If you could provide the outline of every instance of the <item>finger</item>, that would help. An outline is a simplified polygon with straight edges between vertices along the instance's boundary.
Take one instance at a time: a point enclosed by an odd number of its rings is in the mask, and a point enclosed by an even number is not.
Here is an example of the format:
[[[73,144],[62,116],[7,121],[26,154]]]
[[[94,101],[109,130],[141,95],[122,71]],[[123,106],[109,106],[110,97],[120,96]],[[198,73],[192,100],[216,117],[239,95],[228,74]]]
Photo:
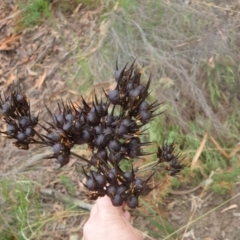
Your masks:
[[[106,196],[99,198],[97,201],[97,209],[98,213],[104,212],[105,213],[107,212],[108,213],[120,215],[123,215],[123,212],[122,207],[117,207],[113,206],[111,201],[109,197],[107,196]]]
[[[131,222],[131,216],[129,212],[127,211],[125,211],[124,214],[125,219],[130,222]]]

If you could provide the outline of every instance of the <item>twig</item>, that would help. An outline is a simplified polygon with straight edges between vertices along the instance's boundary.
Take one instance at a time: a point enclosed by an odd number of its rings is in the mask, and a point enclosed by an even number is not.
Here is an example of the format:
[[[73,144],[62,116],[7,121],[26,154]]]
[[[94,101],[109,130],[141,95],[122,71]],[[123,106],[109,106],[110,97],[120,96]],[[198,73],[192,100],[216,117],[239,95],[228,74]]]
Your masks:
[[[43,188],[39,190],[42,195],[46,195],[51,196],[63,202],[67,202],[68,203],[70,202],[79,207],[90,211],[91,210],[93,205],[91,204],[86,203],[76,198],[72,197],[69,196],[61,193],[55,190],[48,188]]]

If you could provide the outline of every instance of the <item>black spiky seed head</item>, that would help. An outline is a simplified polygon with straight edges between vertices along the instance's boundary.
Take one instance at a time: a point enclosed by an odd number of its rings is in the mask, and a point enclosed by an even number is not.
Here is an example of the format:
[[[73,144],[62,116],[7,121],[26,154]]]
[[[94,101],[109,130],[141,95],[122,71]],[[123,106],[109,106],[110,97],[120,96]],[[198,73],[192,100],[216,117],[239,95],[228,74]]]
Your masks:
[[[143,101],[139,104],[138,109],[139,111],[144,110],[148,110],[149,108],[149,104],[145,101]]]
[[[120,151],[121,147],[121,142],[119,140],[115,139],[111,141],[110,141],[108,145],[108,148],[110,152],[115,152],[115,153]]]
[[[97,125],[99,126],[94,127],[94,134],[97,135],[101,135],[103,132],[103,127],[101,125]]]
[[[17,125],[13,124],[15,125],[11,124],[8,124],[7,127],[6,134],[9,136],[15,136],[17,134],[18,130],[18,129]]]
[[[108,187],[107,185],[106,192],[107,196],[111,198],[116,195],[117,191],[117,185],[109,185]]]
[[[96,181],[98,189],[105,187],[106,183],[107,183],[106,181],[106,177],[98,172],[96,172],[92,171],[92,174],[94,178]]]
[[[127,197],[126,202],[127,206],[130,208],[134,209],[134,208],[138,207],[138,197],[134,195],[131,195]]]
[[[92,126],[95,126],[99,124],[100,120],[100,116],[99,116],[94,112],[90,112],[87,117],[87,119],[88,123]]]
[[[122,125],[118,126],[115,130],[115,134],[116,136],[121,138],[122,137],[127,134],[128,134],[128,128],[126,126]]]
[[[4,114],[2,115],[12,116],[14,114],[15,108],[8,102],[6,102],[2,104],[1,109],[2,107],[1,112]]]
[[[34,129],[30,127],[27,127],[24,132],[28,138],[30,137],[34,137],[35,133]]]
[[[25,133],[21,132],[20,131],[17,135],[17,139],[19,142],[23,142],[28,139],[27,138],[27,137]]]
[[[112,125],[115,121],[115,120],[114,116],[108,115],[104,117],[104,122],[105,122],[107,126],[112,126]]]
[[[58,156],[57,159],[58,163],[60,164],[60,168],[63,167],[63,166],[68,164],[70,160],[70,155],[68,154],[62,154]]]
[[[19,120],[19,124],[22,129],[26,128],[27,126],[28,128],[29,122],[29,118],[25,116],[21,117]]]
[[[72,123],[74,119],[75,118],[73,114],[70,113],[66,115],[65,118],[66,121]]]
[[[153,116],[151,112],[146,110],[141,110],[138,116],[138,120],[139,118],[141,122],[144,123],[149,122],[152,118]]]
[[[123,206],[122,205],[124,201],[124,197],[120,194],[116,194],[116,195],[111,198],[111,199],[113,206],[117,206],[115,207],[119,206]]]
[[[120,102],[120,95],[119,91],[115,89],[116,90],[113,90],[109,91],[108,96],[109,101],[113,104],[119,104]]]

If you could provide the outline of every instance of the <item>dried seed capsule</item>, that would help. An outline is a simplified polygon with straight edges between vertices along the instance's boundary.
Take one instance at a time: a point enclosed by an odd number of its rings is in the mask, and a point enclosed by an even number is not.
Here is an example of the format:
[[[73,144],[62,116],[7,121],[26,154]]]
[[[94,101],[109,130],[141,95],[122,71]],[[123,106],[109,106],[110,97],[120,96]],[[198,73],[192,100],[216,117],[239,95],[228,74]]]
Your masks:
[[[114,128],[110,127],[106,127],[104,130],[104,134],[107,135],[105,134],[109,135],[112,135],[114,132]]]
[[[134,171],[130,171],[132,172],[124,172],[123,174],[124,180],[128,183],[130,183],[134,181],[135,176]]]
[[[98,126],[94,127],[94,133],[97,135],[99,135],[103,133],[103,129],[102,126]]]
[[[80,134],[82,130],[82,124],[78,121],[76,121],[73,126],[72,129],[72,133],[75,134]]]
[[[135,158],[139,156],[140,156],[141,153],[140,148],[134,148],[136,149],[132,149],[128,152],[128,156],[131,158]]]
[[[132,90],[131,90],[129,94],[129,97],[133,100],[138,99],[141,93],[140,89],[136,88]]]
[[[54,144],[52,148],[53,148],[53,151],[55,155],[59,155],[61,153],[62,147],[61,143],[58,143]]]
[[[122,125],[121,125],[115,129],[115,134],[116,136],[122,138],[120,137],[124,137],[122,136],[128,133],[128,128]]]
[[[118,183],[117,177],[117,173],[115,168],[114,168],[110,169],[110,170],[107,175],[107,179],[109,183],[114,185]]]
[[[17,138],[19,142],[22,142],[26,140],[27,138],[26,134],[22,132],[20,132],[17,134]]]
[[[93,112],[90,112],[87,117],[87,119],[88,123],[92,126],[94,126],[98,125],[100,121],[100,117],[95,114],[97,113]]]
[[[28,127],[27,127],[24,132],[25,133],[27,137],[33,137],[35,134],[34,130],[32,129],[34,128]]]
[[[33,126],[33,128],[37,125],[38,121],[38,117],[36,117],[32,115],[30,117],[30,124],[32,128]]]
[[[9,124],[7,125],[7,129],[6,133],[7,135],[12,136],[16,135],[18,131],[18,127],[15,125]]]
[[[59,132],[55,131],[53,132],[48,134],[47,137],[50,141],[55,142],[61,141],[60,140],[61,138],[60,133],[61,135],[61,131]]]
[[[88,177],[86,181],[86,186],[88,189],[94,191],[92,190],[97,190],[98,188],[97,184],[95,180],[96,179],[91,178],[93,177]]]
[[[118,164],[122,159],[122,153],[118,152],[119,153],[115,153],[111,152],[109,156],[109,160],[112,164],[116,164],[114,163]]]
[[[146,101],[142,101],[138,106],[139,111],[144,110],[148,110],[149,109],[149,105]]]
[[[121,74],[122,71],[120,70],[116,70],[114,74],[114,77],[117,83],[119,81]]]
[[[111,126],[115,121],[114,117],[110,115],[108,115],[104,117],[104,122],[105,122],[107,126]]]
[[[96,181],[98,188],[102,188],[105,187],[106,183],[106,179],[105,176],[104,176],[97,172],[93,172],[92,170],[91,174],[92,173]]]
[[[82,138],[83,143],[88,143],[92,142],[93,138],[93,137],[90,132],[89,130],[83,130],[81,134],[80,133],[81,140]]]
[[[102,150],[100,150],[96,153],[99,158],[104,161],[107,161],[108,157],[108,154],[106,149]]]
[[[118,194],[116,194],[116,195],[111,198],[111,199],[113,206],[121,206],[123,203],[124,199],[122,195]]]
[[[96,106],[90,110],[92,111],[89,112],[93,111],[101,116],[103,116],[105,112],[104,109],[101,104],[96,104],[98,105],[94,105]]]
[[[61,114],[56,114],[54,118],[53,119],[54,124],[58,127],[61,127],[64,123],[64,116]]]
[[[70,133],[72,129],[72,123],[68,122],[67,122],[63,125],[62,129],[67,133]]]
[[[121,148],[121,142],[119,140],[115,139],[111,141],[110,141],[108,145],[108,150],[109,148],[110,152],[119,152]]]
[[[131,126],[133,121],[129,118],[125,118],[121,121],[120,125],[123,126],[127,127]]]
[[[106,192],[107,196],[111,198],[116,195],[118,187],[116,186],[118,185],[110,185],[108,186],[107,187]]]
[[[2,104],[1,109],[2,107],[2,112],[4,115],[11,116],[14,114],[15,108],[12,106],[11,105],[9,102],[6,102]]]
[[[130,208],[134,208],[138,207],[138,197],[133,195],[131,195],[127,197],[126,202],[127,206]]]
[[[98,149],[104,149],[108,144],[111,138],[111,136],[106,134],[102,134],[98,136],[97,136],[94,141],[94,146]]]
[[[19,122],[20,127],[23,129],[27,127],[28,127],[29,123],[29,118],[24,116],[25,117],[22,117],[18,120]]]
[[[142,110],[139,114],[138,116],[141,122],[144,123],[145,123],[151,120],[152,116],[152,113],[150,111]]]
[[[112,90],[110,91],[109,92],[108,97],[109,101],[113,104],[119,104],[120,102],[120,95],[118,90]]]
[[[106,162],[108,159],[108,155],[106,150],[104,149],[105,150],[100,150],[92,156],[90,162],[91,160],[92,165],[98,167],[101,162],[104,161]]]
[[[70,123],[72,123],[74,119],[74,115],[70,113],[65,116],[65,120],[69,122]]]
[[[60,164],[60,168],[63,167],[63,166],[68,164],[70,159],[70,156],[65,154],[63,155],[59,155],[57,158],[58,163]]]

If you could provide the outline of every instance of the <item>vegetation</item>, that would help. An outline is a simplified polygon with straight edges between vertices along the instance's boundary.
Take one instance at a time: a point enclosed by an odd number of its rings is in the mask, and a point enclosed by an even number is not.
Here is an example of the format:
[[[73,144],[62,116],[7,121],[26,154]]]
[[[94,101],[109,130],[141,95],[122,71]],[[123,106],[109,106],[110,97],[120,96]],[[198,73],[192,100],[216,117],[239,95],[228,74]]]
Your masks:
[[[130,1],[120,0],[116,3],[112,1],[101,2],[102,10],[98,24],[103,32],[94,40],[92,45],[85,49],[77,49],[75,53],[76,65],[81,65],[81,69],[77,72],[74,65],[69,70],[69,78],[73,81],[68,83],[69,88],[76,90],[75,86],[78,85],[78,92],[83,93],[94,85],[102,85],[112,75],[117,59],[121,67],[127,61],[131,62],[135,57],[139,66],[145,65],[143,76],[147,82],[147,76],[151,73],[153,81],[152,97],[157,97],[160,102],[164,102],[165,113],[158,119],[153,120],[149,129],[149,137],[151,141],[156,141],[159,145],[164,141],[170,143],[174,141],[177,147],[176,152],[180,152],[187,166],[176,179],[163,174],[156,175],[156,179],[161,180],[165,185],[153,192],[154,198],[150,197],[141,202],[145,209],[139,214],[148,218],[152,228],[148,234],[154,238],[161,239],[175,233],[170,224],[161,218],[161,213],[156,210],[156,204],[161,205],[162,201],[172,189],[189,186],[195,187],[199,185],[204,186],[208,180],[208,187],[218,194],[225,194],[233,190],[239,180],[240,168],[237,144],[240,130],[239,113],[240,100],[239,95],[239,67],[238,44],[239,33],[235,30],[234,17],[230,18],[227,26],[223,21],[224,8],[208,2],[202,2],[190,5],[172,4],[168,5],[165,1]],[[19,24],[24,28],[42,24],[46,18],[56,21],[48,0],[34,0],[23,2],[19,0],[19,7],[22,11],[22,20]],[[27,227],[28,212],[30,206],[39,206],[32,196],[33,192],[31,183],[26,181],[25,190],[29,188],[29,192],[23,191],[22,196],[16,195],[14,202],[20,203],[22,216],[16,215],[16,209],[12,208],[12,201],[7,203],[16,221],[17,217],[24,219],[21,223],[25,226],[18,225],[5,228],[5,235],[11,228],[12,236],[21,239],[17,234]],[[61,182],[73,196],[75,191],[73,180],[66,177],[60,177]],[[1,183],[1,194],[10,193],[8,186],[4,179]],[[84,6],[97,7],[92,1],[76,1],[75,6],[82,2]],[[67,15],[70,11],[62,0],[61,5],[62,12]],[[141,167],[146,168],[151,166],[153,159],[149,158]],[[33,231],[40,231],[40,227],[36,225]],[[234,9],[228,12],[234,16]],[[20,189],[25,182],[21,182],[21,186],[16,183]],[[219,29],[212,29],[217,25]],[[192,166],[193,158],[196,162]],[[82,79],[79,84],[78,79]]]

